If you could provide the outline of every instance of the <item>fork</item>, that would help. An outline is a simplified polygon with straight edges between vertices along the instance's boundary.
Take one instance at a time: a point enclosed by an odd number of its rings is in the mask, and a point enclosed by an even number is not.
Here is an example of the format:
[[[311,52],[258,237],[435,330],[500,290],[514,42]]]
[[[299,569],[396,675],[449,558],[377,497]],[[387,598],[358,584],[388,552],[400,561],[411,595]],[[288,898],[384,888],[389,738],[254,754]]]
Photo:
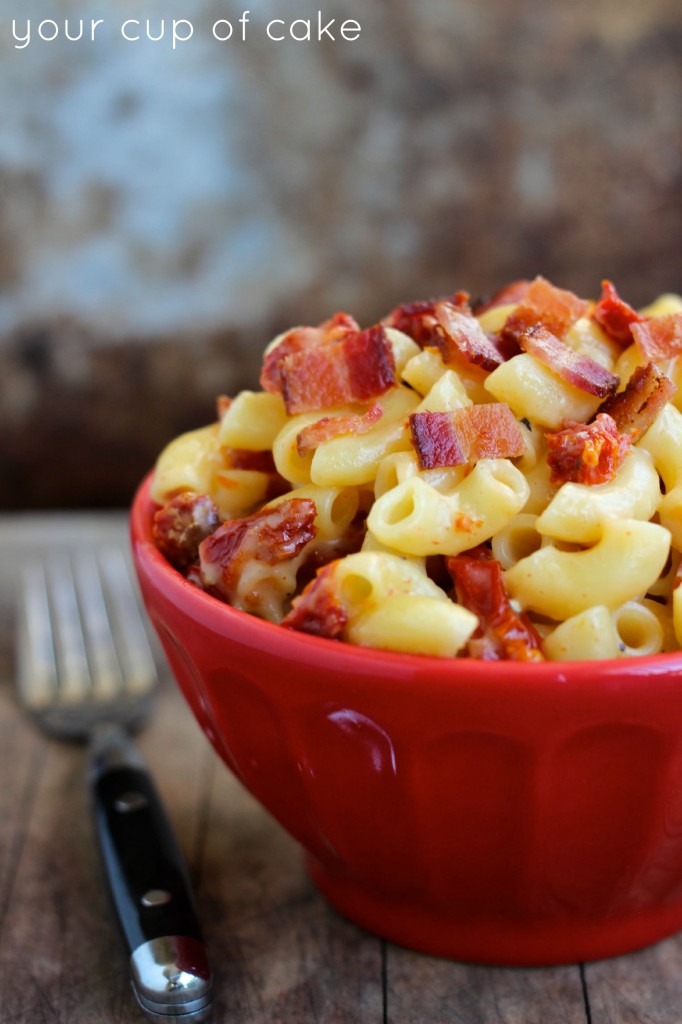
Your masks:
[[[27,565],[22,575],[18,641],[18,686],[20,701],[37,724],[51,737],[89,741],[90,753],[89,777],[98,842],[115,911],[129,953],[132,988],[146,1018],[157,1022],[181,1017],[186,1024],[202,1024],[211,1017],[212,979],[185,865],[176,840],[144,761],[127,734],[142,729],[150,716],[158,675],[123,550],[114,547],[98,549],[82,547],[76,550],[53,549],[43,561]]]

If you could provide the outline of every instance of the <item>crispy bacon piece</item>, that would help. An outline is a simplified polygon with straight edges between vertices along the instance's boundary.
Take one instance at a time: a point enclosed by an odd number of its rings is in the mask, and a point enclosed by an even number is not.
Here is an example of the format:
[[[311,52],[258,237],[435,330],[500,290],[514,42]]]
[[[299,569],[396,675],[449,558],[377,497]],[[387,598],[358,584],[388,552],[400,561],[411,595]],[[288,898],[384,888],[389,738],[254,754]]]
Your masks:
[[[579,319],[586,314],[590,304],[570,291],[557,288],[540,275],[531,282],[523,299],[508,318],[501,335],[508,340],[520,340],[520,336],[531,326],[540,323],[558,338],[562,338],[571,326]]]
[[[257,471],[267,473],[272,473],[276,472],[274,461],[271,451],[255,451],[243,449],[227,448],[223,448],[222,451],[224,455],[226,463],[231,469],[236,469]]]
[[[610,338],[624,345],[631,344],[633,337],[631,329],[632,325],[644,321],[642,317],[628,304],[622,300],[613,284],[608,280],[603,280],[602,285],[602,291],[600,299],[593,311],[592,316]]]
[[[478,301],[473,306],[473,312],[477,317],[491,309],[504,305],[520,303],[527,295],[531,283],[526,279],[521,279],[508,284],[496,292],[491,298]]]
[[[452,412],[423,412],[410,414],[409,420],[413,443],[422,469],[461,465],[485,458],[507,458],[522,455],[525,449],[524,439],[515,417],[507,403],[491,403],[472,406]]]
[[[446,302],[458,309],[466,312],[470,312],[468,304],[469,294],[463,291],[459,291],[444,299],[433,299],[405,304],[394,309],[385,320],[385,325],[397,329],[409,336],[422,348],[437,345],[440,334],[438,323],[435,313],[435,309],[439,302]]]
[[[317,535],[314,521],[316,514],[315,502],[307,498],[293,498],[271,507],[266,507],[246,518],[226,521],[210,536],[199,545],[199,555],[202,580],[205,586],[215,588],[226,601],[232,601],[243,566],[253,559],[272,567],[293,558]]]
[[[672,381],[656,367],[652,361],[647,364],[636,368],[623,391],[607,399],[597,410],[597,415],[607,413],[614,421],[620,433],[630,435],[633,439],[641,437],[651,425],[664,405],[671,400],[677,389]]]
[[[630,448],[633,439],[627,434],[621,434],[611,416],[601,412],[590,425],[565,419],[562,431],[546,434],[549,448],[547,462],[551,469],[550,484],[572,482],[589,485],[604,483],[615,476]]]
[[[348,620],[348,615],[339,597],[338,587],[334,574],[335,563],[333,562],[318,571],[317,576],[306,586],[301,595],[293,600],[292,609],[280,623],[287,628],[331,639],[342,639]]]
[[[463,357],[466,361],[482,367],[485,371],[492,371],[504,361],[504,357],[481,327],[478,321],[469,311],[464,311],[446,300],[436,303],[434,312],[440,330],[436,338],[436,343],[439,348],[444,362],[448,363],[458,357]]]
[[[382,324],[365,330],[348,334],[340,341],[288,355],[283,361],[280,368],[283,395],[287,412],[291,415],[303,412],[332,408],[353,401],[368,401],[379,396],[395,385],[395,362],[392,348]]]
[[[678,355],[682,350],[682,313],[673,313],[665,316],[644,319],[632,325],[631,331],[637,345],[644,357],[648,360],[668,359]]]
[[[454,582],[458,602],[478,616],[479,626],[468,643],[469,656],[489,660],[543,661],[540,637],[527,616],[514,610],[503,581],[500,563],[493,559],[486,547],[482,545],[470,551],[446,558],[446,566]]]
[[[316,448],[321,444],[337,436],[350,434],[359,435],[367,433],[383,417],[383,409],[380,403],[374,403],[366,413],[353,415],[332,417],[325,417],[305,427],[297,434],[296,441],[298,454],[303,457],[310,451]]]
[[[152,530],[155,544],[172,565],[181,570],[185,570],[197,560],[199,544],[219,527],[220,519],[217,507],[209,497],[198,495],[190,491],[185,491],[176,495],[164,506],[154,514]]]
[[[581,355],[564,343],[542,324],[535,324],[522,333],[519,340],[522,349],[548,367],[569,384],[587,393],[600,397],[604,397],[614,393],[619,385],[619,378],[599,363],[586,356]]]
[[[293,354],[311,348],[333,343],[340,340],[348,334],[360,331],[359,326],[353,317],[343,312],[337,312],[334,316],[315,327],[298,327],[288,331],[277,346],[265,355],[259,383],[264,390],[273,393],[278,393],[282,390],[281,367],[285,358]]]

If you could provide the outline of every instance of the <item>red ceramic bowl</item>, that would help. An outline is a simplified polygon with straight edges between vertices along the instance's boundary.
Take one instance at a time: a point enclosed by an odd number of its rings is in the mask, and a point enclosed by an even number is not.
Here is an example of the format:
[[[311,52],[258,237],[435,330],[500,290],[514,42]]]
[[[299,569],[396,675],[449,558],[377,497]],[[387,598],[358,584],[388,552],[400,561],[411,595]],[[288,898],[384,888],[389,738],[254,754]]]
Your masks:
[[[330,902],[354,921],[400,944],[456,959],[503,964],[547,964],[599,958],[633,950],[682,928],[682,653],[602,662],[525,664],[438,659],[365,649],[292,632],[242,613],[203,593],[170,567],[153,545],[150,532],[151,506],[147,481],[138,492],[132,510],[133,551],[144,600],[185,697],[212,744],[239,779],[305,849],[311,876]]]

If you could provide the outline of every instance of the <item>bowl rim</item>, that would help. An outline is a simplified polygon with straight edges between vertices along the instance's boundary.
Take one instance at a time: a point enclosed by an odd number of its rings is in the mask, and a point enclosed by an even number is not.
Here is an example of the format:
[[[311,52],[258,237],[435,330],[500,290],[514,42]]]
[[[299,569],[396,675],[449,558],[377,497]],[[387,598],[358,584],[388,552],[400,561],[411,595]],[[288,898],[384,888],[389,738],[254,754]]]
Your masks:
[[[130,536],[134,559],[164,579],[166,596],[175,604],[188,604],[193,617],[208,621],[219,634],[232,619],[246,640],[265,650],[278,648],[293,660],[318,661],[321,653],[333,654],[334,669],[343,668],[350,672],[361,661],[364,674],[374,665],[391,671],[395,678],[418,675],[439,682],[461,682],[463,677],[475,686],[524,676],[524,684],[571,683],[582,682],[593,685],[595,673],[602,680],[622,681],[625,676],[638,679],[643,676],[668,676],[676,671],[682,676],[682,650],[616,659],[528,662],[506,660],[488,661],[470,658],[448,658],[365,647],[291,630],[238,609],[205,592],[189,581],[167,561],[154,542],[151,531],[152,513],[159,506],[150,496],[153,469],[143,478],[134,495],[129,512]]]

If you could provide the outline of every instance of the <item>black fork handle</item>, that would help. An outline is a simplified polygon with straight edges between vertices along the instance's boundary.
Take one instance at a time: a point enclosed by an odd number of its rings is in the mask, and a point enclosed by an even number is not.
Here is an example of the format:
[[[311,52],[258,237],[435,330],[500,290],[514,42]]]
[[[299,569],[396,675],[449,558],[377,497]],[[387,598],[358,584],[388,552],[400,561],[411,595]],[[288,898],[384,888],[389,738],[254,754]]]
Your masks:
[[[113,905],[130,956],[133,987],[141,1007],[150,1019],[157,1020],[182,1015],[187,1024],[196,1024],[209,1018],[211,994],[211,975],[187,870],[179,847],[153,781],[139,752],[119,726],[105,727],[93,735],[90,779],[98,841]]]

